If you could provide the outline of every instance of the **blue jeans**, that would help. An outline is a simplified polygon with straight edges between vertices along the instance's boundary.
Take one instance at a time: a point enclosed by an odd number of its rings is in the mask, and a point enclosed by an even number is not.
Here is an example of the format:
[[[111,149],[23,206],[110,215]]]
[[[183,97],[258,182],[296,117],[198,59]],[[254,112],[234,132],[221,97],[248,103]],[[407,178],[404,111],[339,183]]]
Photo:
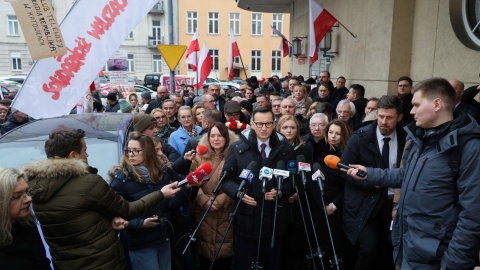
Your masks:
[[[170,239],[168,238],[158,244],[150,247],[141,249],[129,251],[132,269],[135,270],[171,270],[171,254]]]

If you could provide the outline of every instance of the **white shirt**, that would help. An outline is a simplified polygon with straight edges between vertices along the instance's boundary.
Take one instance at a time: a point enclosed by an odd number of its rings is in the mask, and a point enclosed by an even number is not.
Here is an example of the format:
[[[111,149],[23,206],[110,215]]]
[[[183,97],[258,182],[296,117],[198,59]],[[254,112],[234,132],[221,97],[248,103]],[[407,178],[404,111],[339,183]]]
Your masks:
[[[271,150],[271,147],[269,145],[269,139],[265,142],[263,142],[257,138],[257,147],[260,153],[261,153],[261,144],[265,144],[266,145],[265,149],[266,157],[268,157]]]
[[[391,134],[387,136],[385,136],[381,134],[378,126],[377,125],[376,132],[377,142],[381,153],[384,143],[383,139],[386,137],[390,137],[389,146],[389,164],[388,168],[396,168],[397,166],[396,162],[397,162],[398,143],[397,142],[396,130]],[[394,195],[395,192],[393,188],[388,188],[388,195],[390,196]]]

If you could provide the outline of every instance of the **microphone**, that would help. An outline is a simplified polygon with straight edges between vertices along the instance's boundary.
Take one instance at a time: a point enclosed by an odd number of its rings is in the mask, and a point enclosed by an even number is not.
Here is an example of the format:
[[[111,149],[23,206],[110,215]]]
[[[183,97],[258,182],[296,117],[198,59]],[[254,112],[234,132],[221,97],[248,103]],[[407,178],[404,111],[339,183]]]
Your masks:
[[[202,156],[208,152],[208,147],[206,145],[200,144],[196,147],[195,153],[197,153],[201,156]]]
[[[180,181],[176,186],[176,188],[182,187],[188,184],[192,185],[192,186],[200,184],[202,181],[204,176],[210,174],[212,170],[212,166],[208,161],[200,166],[194,171],[187,175],[185,179]]]
[[[272,180],[272,169],[271,169],[267,167],[262,167],[260,171],[259,179],[262,181],[262,193],[265,193],[266,191],[266,182],[268,182],[271,178]]]
[[[285,168],[285,163],[282,159],[277,162],[276,169],[273,170],[273,173],[277,180],[277,192],[280,197],[281,194],[282,184],[284,179],[289,177],[289,171],[288,171],[282,169]]]
[[[232,171],[232,168],[231,167],[223,171],[221,175],[217,184],[217,185],[213,191],[214,194],[216,194],[220,189],[223,185],[224,179],[226,176],[228,172]]]
[[[287,171],[291,174],[296,174],[297,172],[297,162],[294,160],[289,160],[287,163]]]
[[[305,158],[303,155],[299,155],[298,157],[297,155],[298,169],[298,170],[300,174],[303,186],[305,187],[306,185],[306,172],[310,172],[311,170],[310,164],[308,162],[307,164]]]
[[[312,176],[312,180],[315,181],[317,181],[318,185],[319,185],[320,191],[323,191],[323,186],[321,182],[321,180],[325,180],[325,176],[324,175],[321,171],[321,167],[319,163],[314,163],[313,167],[313,171],[315,171],[315,172]]]
[[[325,164],[329,167],[333,169],[335,169],[342,168],[347,170],[351,168],[351,167],[344,164],[340,163],[340,158],[334,155],[327,155],[324,159]],[[365,177],[367,174],[366,172],[362,170],[358,170],[357,175],[361,177]]]
[[[256,161],[251,161],[248,165],[246,169],[243,169],[239,176],[240,179],[242,179],[242,181],[239,186],[237,190],[236,197],[240,198],[244,195],[241,194],[244,192],[244,187],[247,182],[250,183],[252,182],[255,176],[256,175],[252,172],[257,170],[258,165]]]

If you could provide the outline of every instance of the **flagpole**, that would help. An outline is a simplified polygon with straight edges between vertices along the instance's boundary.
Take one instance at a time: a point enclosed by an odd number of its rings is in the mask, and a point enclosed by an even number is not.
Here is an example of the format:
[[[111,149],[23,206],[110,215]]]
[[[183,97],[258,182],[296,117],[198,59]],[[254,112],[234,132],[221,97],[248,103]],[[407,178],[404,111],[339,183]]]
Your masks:
[[[337,21],[339,24],[341,26],[351,34],[353,38],[357,38],[357,36],[352,33],[349,29],[344,26],[341,22],[337,20]]]
[[[196,68],[196,82],[197,82],[195,86],[197,86],[197,97],[198,95],[199,88],[198,85],[199,80],[198,67],[198,54],[195,50],[195,54]],[[197,37],[197,43],[199,42],[198,37],[198,29],[196,29]]]
[[[241,56],[241,52],[239,55],[243,69],[244,69],[245,77],[246,80],[248,78],[245,68],[242,57]]]

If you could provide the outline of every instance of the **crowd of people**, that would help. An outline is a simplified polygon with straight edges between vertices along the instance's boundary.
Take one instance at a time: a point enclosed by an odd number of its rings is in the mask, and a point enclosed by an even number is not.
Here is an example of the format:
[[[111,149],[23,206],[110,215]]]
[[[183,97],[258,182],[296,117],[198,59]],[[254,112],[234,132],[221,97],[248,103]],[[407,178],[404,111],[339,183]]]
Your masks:
[[[408,76],[399,77],[397,94],[366,98],[368,89],[358,83],[346,88],[346,78],[340,75],[333,84],[328,71],[321,71],[317,80],[300,76],[272,77],[261,83],[255,76],[248,78],[238,91],[225,91],[217,84],[206,85],[203,95],[195,97],[192,86],[185,86],[185,90],[171,95],[165,86],[158,86],[156,99],[152,100],[149,94],[123,96],[117,92],[108,94],[107,106],[97,112],[133,113],[132,127],[119,164],[110,170],[110,179],[102,180],[88,163],[87,148],[82,130],[53,131],[45,143],[46,160],[25,164],[20,171],[0,168],[0,199],[3,205],[0,214],[0,259],[13,269],[49,269],[48,252],[56,269],[383,269],[472,269],[477,265],[480,246],[480,201],[475,199],[480,192],[478,164],[480,160],[480,104],[473,99],[480,90],[480,85],[465,90],[461,81],[432,78],[415,84]],[[177,181],[196,171],[207,162],[213,167],[201,184],[176,187]],[[29,117],[20,112],[11,112],[3,126],[22,123]],[[331,155],[338,157],[344,165],[341,170],[323,161]],[[197,150],[198,145],[206,147],[205,153]]]

